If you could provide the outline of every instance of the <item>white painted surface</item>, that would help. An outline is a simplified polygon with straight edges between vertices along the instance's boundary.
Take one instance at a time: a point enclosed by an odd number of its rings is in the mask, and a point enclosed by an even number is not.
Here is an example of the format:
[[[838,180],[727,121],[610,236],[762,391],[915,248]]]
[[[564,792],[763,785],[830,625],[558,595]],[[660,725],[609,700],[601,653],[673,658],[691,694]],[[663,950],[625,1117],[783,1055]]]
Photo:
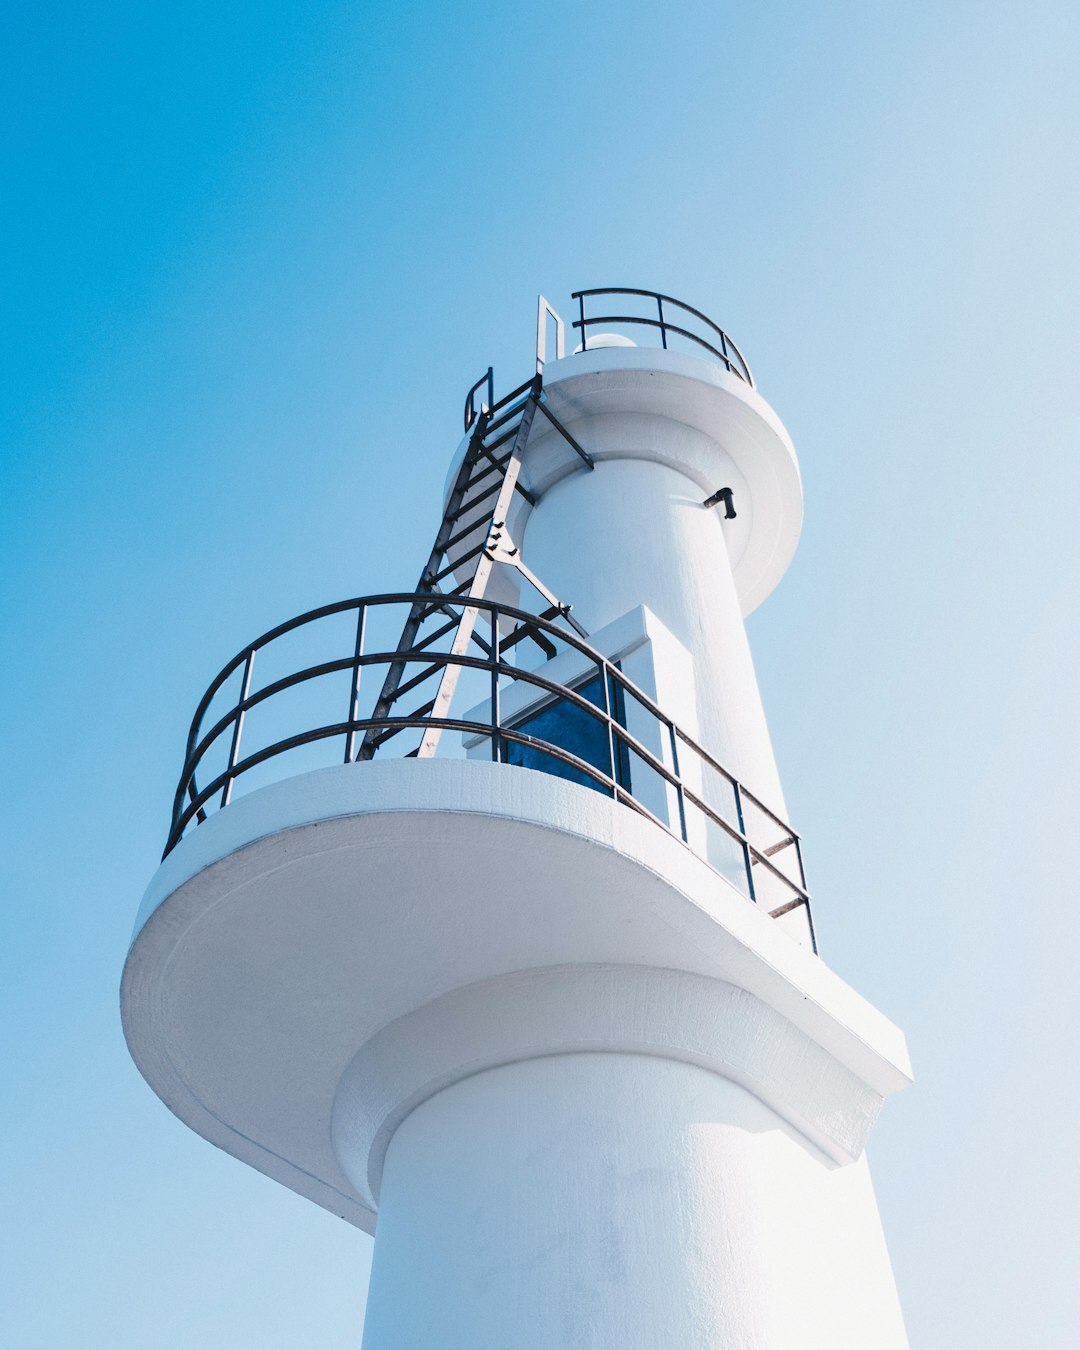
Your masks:
[[[530,486],[540,496],[536,508],[519,507],[515,535],[527,563],[557,595],[573,602],[576,615],[591,631],[637,605],[648,607],[690,652],[698,692],[696,718],[704,746],[781,817],[787,813],[742,617],[779,579],[801,528],[801,488],[793,449],[775,416],[754,391],[714,363],[656,350],[589,352],[547,366],[544,392],[559,417],[598,462],[595,471],[564,472],[573,462],[559,436],[539,420],[526,455]],[[733,489],[737,518],[727,522],[722,507],[703,508],[703,500],[724,485]]]
[[[636,966],[679,971],[743,989],[816,1045],[879,1099],[908,1082],[907,1050],[897,1029],[668,832],[590,790],[529,770],[464,760],[389,761],[312,772],[251,794],[206,821],[165,860],[146,894],[122,985],[122,1014],[131,1052],[145,1077],[178,1116],[214,1143],[363,1228],[374,1227],[374,1211],[343,1173],[332,1146],[330,1120],[337,1086],[353,1058],[381,1029],[454,991],[520,972],[563,967]]]
[[[594,350],[611,347],[620,347],[625,348],[638,346],[633,340],[623,334],[615,333],[597,333],[588,335],[587,345],[589,350]],[[574,350],[575,355],[584,350],[586,344],[577,344]]]
[[[527,563],[556,594],[572,596],[577,617],[591,630],[611,621],[638,603],[650,608],[689,652],[695,673],[696,719],[704,746],[774,811],[785,816],[786,810],[724,540],[720,511],[703,511],[693,483],[670,466],[642,459],[602,461],[593,473],[576,474],[556,484],[529,517],[522,547]],[[593,426],[590,443],[596,445],[602,428]]]
[[[623,674],[689,736],[698,739],[696,687],[691,656],[677,638],[645,607],[639,606],[589,635],[589,646],[619,666]],[[677,835],[683,834],[677,793],[664,778],[641,762],[631,767],[630,788],[635,798]],[[632,696],[624,700],[625,729],[667,769],[674,771],[675,763],[669,729]],[[575,689],[597,675],[597,665],[576,648],[568,647],[549,660],[537,663],[532,672],[556,684]],[[506,686],[500,693],[500,718],[503,726],[514,726],[553,700],[551,693],[523,679]],[[710,857],[700,812],[687,812],[687,844],[745,889],[739,869],[745,870],[741,849],[730,849],[727,858]],[[700,796],[703,788],[699,762],[687,751],[678,759],[679,776],[686,787]],[[491,738],[487,734],[462,735],[468,756],[478,759],[491,757]],[[491,702],[486,700],[463,713],[466,720],[488,725],[491,720]],[[734,816],[725,802],[726,818]]]
[[[906,1344],[862,1150],[883,1098],[909,1079],[903,1036],[725,879],[659,826],[590,790],[534,771],[464,759],[355,764],[296,777],[239,800],[199,827],[163,863],[144,900],[124,976],[121,1008],[131,1051],[143,1074],[179,1117],[221,1147],[370,1232],[379,1216],[365,1350],[709,1347],[721,1350],[902,1350]],[[545,397],[598,461],[590,474],[540,420],[524,466],[538,505],[517,498],[509,527],[527,562],[591,630],[649,629],[624,652],[646,662],[661,707],[670,683],[671,713],[775,812],[786,814],[742,620],[780,578],[798,538],[802,506],[797,464],[784,429],[757,393],[716,366],[676,354],[611,346],[548,365]],[[728,524],[701,500],[721,486],[733,488],[739,517]]]
[[[388,1149],[365,1327],[364,1350],[549,1350],[560,1345],[615,1350],[904,1350],[907,1344],[866,1168],[833,1168],[744,1088],[701,1068],[654,1057],[589,1053],[534,1059],[474,1075],[428,1099],[400,1124]]]
[[[795,549],[802,523],[802,489],[794,448],[777,416],[759,394],[717,363],[658,349],[612,347],[588,351],[546,365],[543,398],[597,463],[591,473],[539,412],[524,458],[522,479],[538,502],[534,507],[516,495],[507,527],[527,564],[559,598],[572,604],[575,616],[591,633],[644,604],[690,653],[697,688],[696,719],[703,746],[779,816],[787,814],[742,618],[778,583]],[[726,521],[722,507],[704,508],[703,500],[725,485],[733,490],[737,518]],[[515,601],[512,571],[495,581],[499,599]]]
[[[883,1098],[792,1023],[750,992],[700,975],[647,966],[581,965],[528,970],[458,988],[377,1031],[361,1048],[345,1072],[335,1096],[332,1125],[335,1150],[360,1197],[374,1211],[378,1210],[385,1151],[398,1126],[421,1102],[460,1079],[493,1067],[554,1054],[602,1050],[640,1054],[694,1064],[745,1087],[835,1163],[849,1164],[860,1157]]]
[[[589,418],[600,418],[614,426],[623,416],[635,434],[615,437],[606,445],[582,443],[599,458],[646,458],[675,468],[692,480],[694,501],[700,502],[722,486],[734,488],[738,517],[724,528],[743,614],[748,614],[768,596],[785,572],[797,545],[803,518],[802,486],[794,447],[780,419],[758,392],[715,362],[657,348],[609,348],[594,350],[590,349],[544,366],[544,397],[565,426],[587,433]],[[586,471],[570,448],[548,426],[540,414],[529,445],[524,481],[535,494],[543,494],[564,477]],[[469,440],[460,443],[446,479],[444,497],[450,488]],[[528,504],[518,495],[509,522],[518,532]]]

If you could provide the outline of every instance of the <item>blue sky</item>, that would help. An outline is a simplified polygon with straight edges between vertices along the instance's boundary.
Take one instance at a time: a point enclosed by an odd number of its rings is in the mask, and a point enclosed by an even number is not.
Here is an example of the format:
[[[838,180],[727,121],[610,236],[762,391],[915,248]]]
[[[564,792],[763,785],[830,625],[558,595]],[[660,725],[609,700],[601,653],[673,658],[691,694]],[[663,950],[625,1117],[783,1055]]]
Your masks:
[[[0,1004],[7,1048],[0,1134],[9,1220],[0,1239],[5,1338],[19,1349],[358,1345],[370,1240],[207,1146],[172,1118],[140,1080],[122,1045],[116,991],[132,918],[160,851],[188,718],[211,675],[247,638],[323,600],[411,585],[429,546],[465,389],[491,361],[504,390],[529,374],[534,298],[602,284],[655,287],[697,304],[732,332],[799,448],[807,492],[807,528],[790,574],[749,626],[789,806],[804,839],[825,958],[908,1031],[919,1082],[885,1109],[870,1158],[914,1347],[1072,1347],[1079,1322],[1075,1143],[1077,696],[1077,436],[1080,11],[1068,3],[760,4],[348,5],[37,6],[12,15],[3,57],[2,551],[4,758]]]

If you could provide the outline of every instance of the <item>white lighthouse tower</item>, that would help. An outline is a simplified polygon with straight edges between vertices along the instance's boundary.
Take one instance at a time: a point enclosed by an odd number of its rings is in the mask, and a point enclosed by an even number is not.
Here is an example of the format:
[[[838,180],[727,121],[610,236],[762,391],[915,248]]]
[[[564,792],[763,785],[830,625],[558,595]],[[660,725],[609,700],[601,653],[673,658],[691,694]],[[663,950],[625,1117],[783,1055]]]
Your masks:
[[[884,1097],[910,1081],[902,1033],[825,966],[817,951],[799,839],[788,820],[742,620],[783,577],[802,526],[802,488],[793,445],[730,338],[700,312],[658,293],[622,290],[577,293],[571,326],[540,301],[536,376],[498,400],[491,371],[469,391],[465,437],[449,473],[439,534],[415,591],[346,599],[286,622],[245,647],[213,682],[195,713],[165,856],[142,904],[122,983],[123,1024],[137,1066],[172,1111],[217,1146],[376,1236],[363,1350],[901,1350],[907,1343],[863,1150]]]

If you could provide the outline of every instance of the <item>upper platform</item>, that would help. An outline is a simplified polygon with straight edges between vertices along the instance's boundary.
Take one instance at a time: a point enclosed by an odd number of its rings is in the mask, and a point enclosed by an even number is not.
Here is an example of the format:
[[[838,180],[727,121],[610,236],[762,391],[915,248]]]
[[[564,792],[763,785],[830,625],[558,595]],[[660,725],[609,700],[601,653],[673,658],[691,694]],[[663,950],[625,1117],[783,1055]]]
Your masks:
[[[612,346],[578,353],[544,367],[544,393],[554,413],[599,461],[609,458],[653,458],[680,471],[697,485],[704,500],[723,487],[731,487],[737,515],[725,525],[725,537],[743,615],[754,611],[780,582],[795,552],[803,522],[803,490],[794,446],[778,415],[751,385],[715,362],[682,353],[652,348]],[[576,467],[551,433],[537,436],[528,451],[529,484],[540,496]],[[645,419],[676,422],[694,434],[675,437],[651,434]]]
[[[803,490],[795,447],[780,418],[756,388],[748,366],[732,339],[700,312],[660,293],[622,289],[574,293],[582,308],[572,326],[584,340],[569,354],[564,322],[542,297],[539,311],[537,365],[543,376],[543,403],[597,464],[616,459],[652,460],[676,470],[697,487],[702,502],[729,487],[735,513],[724,521],[724,537],[743,616],[755,610],[777,585],[794,556],[803,523]],[[540,417],[525,452],[522,482],[536,501],[516,498],[508,524],[514,539],[525,539],[531,510],[563,479],[585,470],[553,425]],[[468,447],[467,434],[453,459],[446,483],[447,496]],[[550,318],[556,323],[555,359],[549,359],[545,328]],[[466,404],[466,431],[477,410],[475,385]],[[487,396],[495,391],[489,370]]]

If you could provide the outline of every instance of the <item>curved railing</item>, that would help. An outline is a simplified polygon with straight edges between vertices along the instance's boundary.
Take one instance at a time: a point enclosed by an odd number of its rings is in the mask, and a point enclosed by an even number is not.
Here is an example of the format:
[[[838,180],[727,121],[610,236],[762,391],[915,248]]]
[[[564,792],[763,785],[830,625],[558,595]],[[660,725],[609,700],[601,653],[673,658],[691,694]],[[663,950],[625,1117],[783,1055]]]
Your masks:
[[[588,349],[589,331],[628,326],[645,328],[659,334],[661,346],[667,350],[673,337],[683,339],[708,352],[722,363],[726,369],[753,388],[754,382],[747,363],[732,338],[702,312],[666,294],[631,288],[599,288],[573,292],[572,297],[578,304],[578,318],[572,322],[572,327],[580,332],[582,349]],[[597,297],[634,297],[649,302],[644,308],[656,307],[656,318],[650,314],[629,314],[622,312],[586,313],[586,300],[595,301]],[[620,305],[623,310],[630,306]]]
[[[676,835],[775,917],[803,908],[814,939],[799,836],[688,735],[610,660],[563,626],[513,607],[485,600],[425,594],[399,593],[349,599],[312,610],[272,629],[241,650],[217,676],[201,699],[192,722],[165,852],[170,853],[187,831],[230,802],[237,784],[259,779],[258,770],[272,768],[269,781],[279,781],[316,766],[358,761],[366,732],[381,747],[394,739],[401,754],[414,757],[430,729],[461,733],[456,746],[443,739],[438,752],[479,755],[568,777],[607,794]],[[407,715],[363,716],[369,686],[373,708],[387,667],[394,663],[406,673],[399,686],[423,698],[426,681],[436,683],[447,665],[457,665],[474,680],[471,695],[462,679],[463,697],[480,701],[453,716],[432,717],[426,704]],[[478,612],[474,655],[425,647],[406,650],[369,639],[376,628],[398,635],[400,611],[418,602],[456,622],[466,608]],[[546,656],[565,653],[563,680],[510,662],[508,652],[527,635]],[[309,637],[322,624],[323,660],[296,650],[295,639]],[[295,754],[319,748],[319,759],[296,764]],[[256,659],[270,674],[260,684],[256,679]],[[253,718],[270,713],[260,730],[253,730]],[[299,707],[290,705],[297,690],[305,692]],[[378,678],[363,678],[374,667]]]

